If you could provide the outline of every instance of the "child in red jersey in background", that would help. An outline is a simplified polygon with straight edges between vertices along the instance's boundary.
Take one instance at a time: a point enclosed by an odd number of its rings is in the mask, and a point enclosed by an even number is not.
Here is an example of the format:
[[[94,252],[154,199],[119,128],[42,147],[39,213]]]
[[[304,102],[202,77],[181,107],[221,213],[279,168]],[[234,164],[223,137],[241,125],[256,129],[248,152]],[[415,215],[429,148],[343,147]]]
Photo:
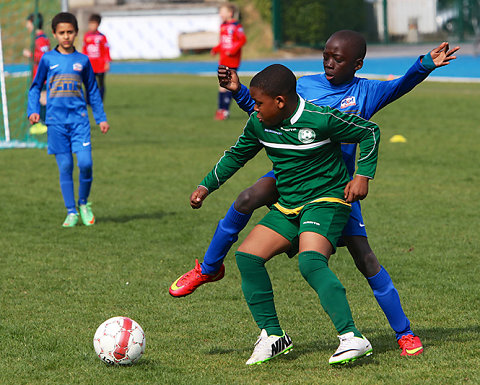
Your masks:
[[[33,58],[33,74],[32,78],[34,78],[36,74],[39,62],[44,53],[50,51],[50,43],[48,38],[42,29],[43,27],[43,17],[41,13],[36,14],[32,13],[27,18],[26,22],[26,26],[27,30],[31,33],[35,30],[35,38],[34,51],[33,55],[29,49],[24,49],[23,53],[25,57],[29,58]]]
[[[35,29],[34,51],[33,55],[30,49],[25,48],[23,51],[23,56],[33,60],[32,79],[35,78],[39,63],[44,53],[48,52],[50,49],[50,43],[48,38],[42,29],[43,27],[43,17],[41,13],[31,13],[26,20],[26,28],[31,35]],[[30,133],[36,135],[47,133],[47,126],[44,124],[46,112],[46,90],[42,89],[40,96],[40,121],[32,126],[30,129]]]
[[[89,58],[93,68],[102,99],[104,99],[105,89],[105,75],[109,70],[111,61],[109,47],[106,37],[102,33],[97,30],[101,22],[101,16],[98,14],[92,14],[89,19],[88,26],[88,32],[84,34],[83,48],[82,53],[86,54]]]
[[[218,45],[212,48],[211,53],[213,55],[220,54],[219,64],[234,69],[238,69],[241,58],[241,48],[246,42],[246,37],[244,33],[242,25],[235,18],[236,9],[235,5],[228,3],[220,5],[219,12],[222,23],[220,29],[220,41]],[[232,93],[224,88],[219,87],[218,100],[218,108],[215,117],[216,120],[224,120],[228,118],[229,114],[229,109],[232,97]]]

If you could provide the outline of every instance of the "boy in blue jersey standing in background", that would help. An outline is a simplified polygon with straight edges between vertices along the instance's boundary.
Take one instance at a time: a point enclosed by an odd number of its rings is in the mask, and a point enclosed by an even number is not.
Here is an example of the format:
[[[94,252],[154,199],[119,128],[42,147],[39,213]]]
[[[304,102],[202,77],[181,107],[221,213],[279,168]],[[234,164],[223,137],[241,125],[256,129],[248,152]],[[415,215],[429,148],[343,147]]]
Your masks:
[[[73,169],[73,158],[72,153],[76,153],[79,170],[79,193],[78,206],[83,223],[87,226],[95,224],[95,217],[88,202],[92,181],[92,162],[90,126],[86,103],[82,88],[83,83],[89,96],[95,120],[104,134],[108,132],[109,128],[100,94],[90,62],[87,56],[76,51],[74,44],[78,31],[78,24],[74,14],[63,12],[56,15],[52,20],[52,32],[58,43],[57,47],[53,50],[44,54],[40,61],[36,75],[29,91],[27,115],[31,124],[37,123],[40,118],[40,107],[39,98],[43,84],[47,81],[47,99],[46,122],[48,129],[48,153],[55,155],[59,170],[61,190],[67,210],[67,216],[62,227],[72,227],[77,224],[79,214],[76,207],[72,173]]]
[[[419,57],[405,75],[398,79],[390,81],[369,80],[355,77],[355,72],[362,68],[366,50],[366,41],[359,33],[347,30],[335,32],[327,41],[323,55],[325,73],[299,78],[297,85],[297,91],[300,96],[316,105],[336,108],[343,112],[354,114],[368,120],[379,110],[410,91],[427,77],[435,68],[448,65],[450,60],[456,59],[453,55],[460,47],[449,50],[447,43],[443,43],[426,55]],[[225,269],[223,261],[232,244],[237,240],[239,232],[246,226],[254,210],[264,205],[270,206],[278,200],[278,193],[275,186],[275,175],[270,171],[249,188],[242,192],[219,224],[201,265],[196,260],[196,267],[178,278],[171,286],[169,291],[172,296],[179,297],[191,294],[196,288],[205,283],[217,281],[223,278]],[[398,293],[387,271],[380,264],[368,242],[359,202],[353,202],[351,215],[343,233],[342,245],[346,245],[354,260],[357,267],[366,278],[378,303],[384,312],[395,334],[403,356],[416,355],[423,353],[423,347],[419,337],[414,335],[410,327],[410,322],[403,311]],[[247,88],[240,83],[236,72],[224,67],[219,67],[219,79],[222,86],[233,92],[233,97],[245,112],[252,113],[255,103],[251,97]],[[344,160],[351,177],[355,168],[356,144],[341,144]]]

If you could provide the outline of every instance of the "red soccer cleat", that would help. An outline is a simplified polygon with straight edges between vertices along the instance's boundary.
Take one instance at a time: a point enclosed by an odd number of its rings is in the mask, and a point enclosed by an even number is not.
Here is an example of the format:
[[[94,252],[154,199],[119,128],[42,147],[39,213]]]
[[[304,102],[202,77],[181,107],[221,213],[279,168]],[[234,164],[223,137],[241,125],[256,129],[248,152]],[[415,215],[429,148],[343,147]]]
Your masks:
[[[229,116],[229,112],[227,110],[219,109],[216,112],[214,119],[217,120],[227,120]]]
[[[225,268],[223,264],[218,272],[214,275],[202,274],[201,267],[197,258],[195,268],[181,276],[170,286],[169,291],[170,295],[177,297],[183,297],[188,295],[192,293],[200,286],[205,283],[218,281],[224,277],[225,272]]]
[[[403,335],[398,341],[399,346],[402,350],[401,356],[413,356],[421,354],[423,351],[423,347],[419,337],[418,336],[410,335]]]

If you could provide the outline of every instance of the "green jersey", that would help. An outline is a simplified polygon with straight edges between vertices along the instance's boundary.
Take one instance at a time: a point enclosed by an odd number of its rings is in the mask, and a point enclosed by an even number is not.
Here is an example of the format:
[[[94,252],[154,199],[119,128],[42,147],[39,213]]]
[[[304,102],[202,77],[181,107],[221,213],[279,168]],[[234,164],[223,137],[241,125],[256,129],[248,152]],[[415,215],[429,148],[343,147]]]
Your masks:
[[[344,189],[350,178],[343,160],[341,150],[341,142],[359,143],[360,153],[357,163],[357,174],[373,179],[376,169],[380,132],[376,124],[354,115],[344,113],[329,107],[318,107],[299,97],[298,105],[293,115],[277,126],[267,127],[258,120],[256,112],[251,115],[242,134],[235,145],[229,149],[200,184],[208,189],[210,193],[217,189],[250,159],[254,157],[263,147],[272,163],[279,195],[279,203],[283,208],[292,209],[322,198],[334,198],[334,200],[344,200]]]

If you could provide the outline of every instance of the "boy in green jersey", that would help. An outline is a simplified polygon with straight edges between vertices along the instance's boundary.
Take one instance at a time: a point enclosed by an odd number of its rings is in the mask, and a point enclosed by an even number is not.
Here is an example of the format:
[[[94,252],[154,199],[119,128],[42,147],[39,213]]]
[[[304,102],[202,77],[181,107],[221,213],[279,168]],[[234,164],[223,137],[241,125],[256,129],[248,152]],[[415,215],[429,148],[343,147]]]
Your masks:
[[[222,184],[263,148],[272,162],[277,182],[279,199],[272,209],[249,234],[236,253],[237,264],[242,275],[242,289],[251,312],[261,332],[247,365],[259,364],[291,349],[292,341],[280,327],[274,304],[272,287],[265,265],[269,259],[289,249],[292,241],[299,238],[299,267],[302,275],[317,293],[322,306],[332,320],[340,338],[340,346],[330,358],[330,364],[342,364],[373,353],[371,345],[355,326],[342,284],[328,266],[328,259],[335,251],[335,247],[350,214],[350,202],[364,198],[368,192],[368,182],[375,174],[380,134],[376,124],[353,115],[345,114],[329,107],[318,107],[300,98],[296,92],[296,78],[288,68],[275,64],[264,69],[253,78],[250,85],[250,91],[255,103],[255,111],[251,116],[236,144],[229,149],[192,194],[190,200],[192,208],[200,208],[204,199]],[[351,182],[341,154],[341,142],[359,143],[360,151],[356,176]]]

